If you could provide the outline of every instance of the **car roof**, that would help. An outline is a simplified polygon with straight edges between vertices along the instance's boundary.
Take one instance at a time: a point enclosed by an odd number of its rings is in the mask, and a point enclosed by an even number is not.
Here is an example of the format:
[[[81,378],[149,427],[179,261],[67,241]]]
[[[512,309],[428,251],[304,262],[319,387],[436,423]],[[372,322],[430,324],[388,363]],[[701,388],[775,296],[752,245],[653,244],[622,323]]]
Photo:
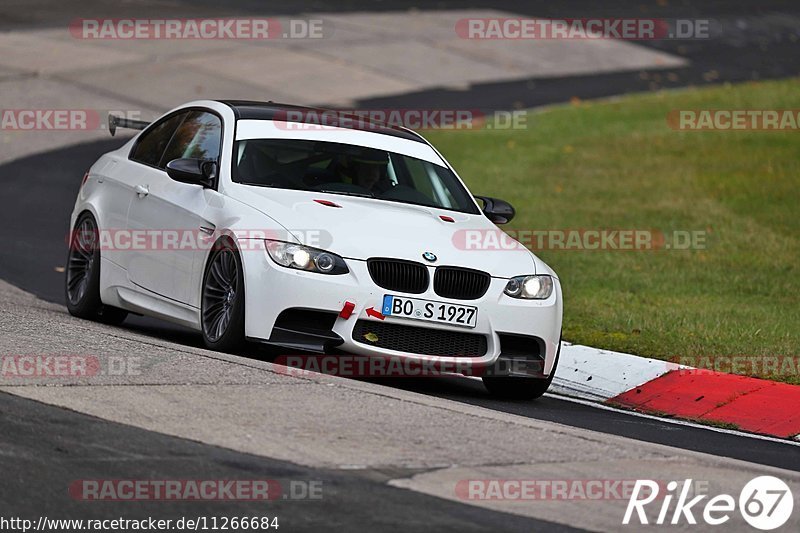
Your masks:
[[[373,132],[428,144],[420,135],[406,128],[389,125],[352,112],[279,103],[241,100],[217,100],[232,109],[237,120],[279,120],[289,122],[320,124],[320,119],[324,112],[324,126],[336,127]]]

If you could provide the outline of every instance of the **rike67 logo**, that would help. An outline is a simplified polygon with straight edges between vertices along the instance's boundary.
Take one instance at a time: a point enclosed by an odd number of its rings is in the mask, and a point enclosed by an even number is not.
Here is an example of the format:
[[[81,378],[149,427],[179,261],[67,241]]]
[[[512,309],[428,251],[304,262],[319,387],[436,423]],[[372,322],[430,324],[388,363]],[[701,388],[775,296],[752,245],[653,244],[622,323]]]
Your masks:
[[[735,498],[728,494],[720,494],[702,502],[709,496],[705,494],[693,496],[690,500],[691,479],[684,480],[681,486],[677,481],[667,482],[665,494],[659,491],[664,485],[652,480],[637,480],[627,506],[622,523],[626,525],[638,522],[643,525],[649,524],[645,507],[654,502],[660,501],[660,508],[654,523],[659,525],[684,523],[694,525],[700,519],[706,524],[714,526],[728,522],[735,513],[737,507],[743,518],[750,526],[760,530],[773,530],[785,524],[791,516],[794,504],[793,495],[788,485],[780,479],[772,476],[760,476],[749,481],[740,492],[737,503]],[[655,511],[657,504],[647,510]],[[671,508],[674,500],[675,506]]]

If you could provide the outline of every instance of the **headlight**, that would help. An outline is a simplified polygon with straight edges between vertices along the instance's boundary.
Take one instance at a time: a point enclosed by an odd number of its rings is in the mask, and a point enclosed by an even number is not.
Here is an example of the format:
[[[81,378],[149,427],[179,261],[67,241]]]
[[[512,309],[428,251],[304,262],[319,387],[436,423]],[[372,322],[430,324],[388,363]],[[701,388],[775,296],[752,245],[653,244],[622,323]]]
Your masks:
[[[504,290],[505,294],[514,298],[529,299],[547,299],[553,293],[553,281],[551,276],[547,275],[531,275],[529,276],[518,276],[510,279],[507,284]]]
[[[349,272],[347,265],[341,257],[333,253],[297,244],[278,241],[266,240],[265,243],[268,254],[273,261],[284,267],[326,274],[344,274]]]

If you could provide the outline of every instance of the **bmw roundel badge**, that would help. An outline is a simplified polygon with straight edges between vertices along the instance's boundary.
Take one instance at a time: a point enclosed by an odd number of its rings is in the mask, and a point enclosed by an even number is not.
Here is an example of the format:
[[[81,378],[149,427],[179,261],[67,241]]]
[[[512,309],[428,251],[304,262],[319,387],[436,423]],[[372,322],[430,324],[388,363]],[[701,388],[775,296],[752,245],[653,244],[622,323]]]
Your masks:
[[[429,251],[427,251],[422,254],[422,256],[425,260],[430,262],[434,262],[437,260],[437,256],[433,253]]]

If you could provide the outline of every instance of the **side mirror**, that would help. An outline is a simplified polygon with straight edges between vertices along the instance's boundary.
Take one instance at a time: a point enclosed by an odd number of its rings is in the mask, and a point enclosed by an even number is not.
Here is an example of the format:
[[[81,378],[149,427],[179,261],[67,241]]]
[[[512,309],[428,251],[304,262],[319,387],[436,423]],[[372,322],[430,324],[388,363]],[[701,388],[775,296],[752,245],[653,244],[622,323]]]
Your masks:
[[[483,202],[483,212],[487,218],[496,224],[503,224],[507,223],[513,219],[515,215],[515,210],[511,204],[503,200],[495,198],[483,196],[474,196]]]
[[[217,173],[217,167],[216,162],[207,160],[188,158],[179,158],[171,161],[166,165],[166,170],[169,177],[176,181],[189,184],[198,184],[204,187],[209,188],[213,186],[213,181]]]

